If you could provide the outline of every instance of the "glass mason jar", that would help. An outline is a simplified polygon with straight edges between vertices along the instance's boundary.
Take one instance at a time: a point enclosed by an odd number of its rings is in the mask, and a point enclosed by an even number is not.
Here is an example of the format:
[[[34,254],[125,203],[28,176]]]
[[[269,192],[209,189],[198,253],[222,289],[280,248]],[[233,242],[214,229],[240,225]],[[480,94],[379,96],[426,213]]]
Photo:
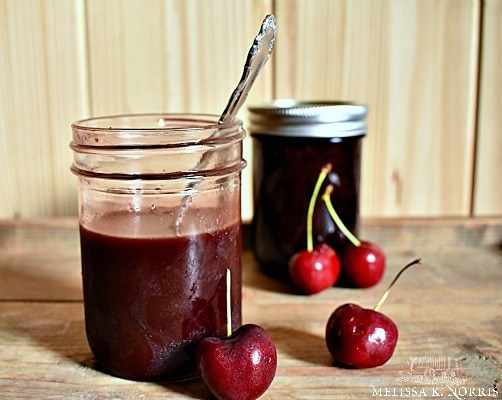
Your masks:
[[[285,280],[289,279],[288,260],[295,252],[306,249],[306,231],[308,206],[316,180],[323,166],[330,162],[333,167],[320,191],[321,195],[329,183],[335,187],[331,195],[331,200],[341,219],[355,235],[358,230],[360,170],[361,160],[361,142],[367,131],[366,121],[367,107],[350,103],[332,102],[309,102],[283,99],[250,109],[250,119],[249,130],[253,138],[253,183],[254,203],[253,232],[252,236],[254,253],[263,271],[272,276]],[[339,252],[347,241],[330,216],[320,196],[315,205],[313,223],[313,234],[314,244],[324,242],[329,244]]]
[[[180,380],[195,375],[194,355],[198,342],[205,336],[226,336],[226,270],[231,269],[232,328],[236,329],[241,323],[241,245],[240,174],[245,165],[242,155],[242,141],[245,134],[241,121],[218,125],[217,116],[148,114],[104,117],[80,121],[72,124],[74,161],[72,171],[78,176],[80,236],[86,331],[89,344],[100,366],[114,375],[135,380]]]

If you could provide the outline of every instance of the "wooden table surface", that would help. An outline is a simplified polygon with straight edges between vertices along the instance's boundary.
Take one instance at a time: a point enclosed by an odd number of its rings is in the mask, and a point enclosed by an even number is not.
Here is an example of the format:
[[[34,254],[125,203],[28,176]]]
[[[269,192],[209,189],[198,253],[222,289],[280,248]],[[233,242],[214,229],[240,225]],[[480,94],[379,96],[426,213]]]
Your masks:
[[[502,316],[502,219],[450,219],[446,220],[379,220],[364,221],[362,237],[381,243],[388,255],[388,267],[382,283],[373,288],[364,290],[334,288],[310,297],[295,294],[288,285],[273,280],[260,273],[249,250],[244,251],[243,317],[245,323],[256,323],[268,330],[278,348],[278,368],[276,378],[262,399],[310,399],[421,398],[442,397],[455,399],[502,398]],[[0,221],[0,399],[209,399],[211,395],[200,381],[182,384],[132,382],[110,376],[95,369],[95,362],[87,343],[84,329],[77,222],[73,219],[40,221]],[[399,268],[410,260],[422,257],[422,265],[408,271],[402,278],[381,310],[398,324],[400,337],[394,355],[385,366],[365,370],[351,370],[334,366],[324,342],[325,324],[334,308],[348,301],[372,308]]]

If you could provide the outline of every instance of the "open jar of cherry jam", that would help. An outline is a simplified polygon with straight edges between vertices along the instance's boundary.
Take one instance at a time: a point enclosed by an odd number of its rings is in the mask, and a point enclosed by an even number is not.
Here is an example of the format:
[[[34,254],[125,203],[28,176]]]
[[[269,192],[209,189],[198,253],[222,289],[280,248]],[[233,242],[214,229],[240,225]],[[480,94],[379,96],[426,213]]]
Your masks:
[[[237,329],[241,323],[241,242],[240,174],[245,165],[242,155],[242,140],[245,134],[240,120],[218,125],[218,116],[182,114],[148,114],[95,118],[74,123],[72,147],[74,156],[72,170],[78,177],[80,234],[85,321],[88,342],[101,368],[120,377],[138,380],[175,380],[186,379],[196,375],[195,352],[199,341],[207,336],[225,336],[227,323],[226,270],[232,271],[230,293],[232,328]]]
[[[252,237],[254,254],[263,271],[272,276],[288,280],[288,260],[295,252],[306,249],[307,209],[317,177],[325,164],[331,163],[332,169],[325,181],[320,193],[331,183],[335,188],[330,198],[338,214],[349,230],[356,234],[358,230],[360,174],[361,164],[361,142],[367,131],[366,116],[368,111],[366,106],[339,102],[312,102],[289,100],[278,100],[264,105],[250,108],[249,130],[253,138],[253,180],[254,214],[252,226]],[[314,209],[313,232],[314,243],[326,242],[339,252],[348,241],[331,218],[319,195]]]

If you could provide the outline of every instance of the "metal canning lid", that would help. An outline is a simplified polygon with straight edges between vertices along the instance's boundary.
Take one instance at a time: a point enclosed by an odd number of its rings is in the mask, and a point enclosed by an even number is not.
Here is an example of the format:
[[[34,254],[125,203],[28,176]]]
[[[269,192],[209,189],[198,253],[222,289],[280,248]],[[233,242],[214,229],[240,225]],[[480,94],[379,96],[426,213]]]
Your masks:
[[[290,137],[325,138],[340,138],[360,136],[365,136],[367,129],[366,117],[369,107],[348,102],[322,101],[302,101],[290,99],[280,99],[258,106],[249,107],[249,131],[253,134],[261,134]]]

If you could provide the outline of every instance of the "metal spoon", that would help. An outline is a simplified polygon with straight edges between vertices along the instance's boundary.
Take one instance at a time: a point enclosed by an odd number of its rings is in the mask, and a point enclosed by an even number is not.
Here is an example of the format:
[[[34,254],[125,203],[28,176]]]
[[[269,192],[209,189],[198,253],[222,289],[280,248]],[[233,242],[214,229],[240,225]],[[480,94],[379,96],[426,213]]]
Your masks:
[[[259,32],[254,41],[248,53],[242,76],[237,86],[233,92],[224,111],[219,120],[219,124],[230,122],[234,119],[237,113],[245,101],[252,86],[256,78],[269,58],[273,48],[275,40],[276,28],[276,19],[272,14],[268,14],[264,19]]]
[[[241,78],[230,98],[225,109],[219,119],[218,124],[222,124],[232,122],[245,101],[252,86],[256,78],[269,58],[273,48],[275,40],[276,28],[276,19],[271,13],[264,18],[259,33],[255,38],[251,47],[248,53]],[[182,198],[178,214],[176,220],[176,231],[179,236],[181,233],[181,223],[185,214],[188,204],[191,199],[191,195],[187,195]],[[194,169],[199,170],[208,164],[214,153],[208,150],[201,158]],[[187,185],[187,189],[194,189],[197,185],[199,181],[192,181]],[[215,133],[208,138],[214,138],[219,135]]]

